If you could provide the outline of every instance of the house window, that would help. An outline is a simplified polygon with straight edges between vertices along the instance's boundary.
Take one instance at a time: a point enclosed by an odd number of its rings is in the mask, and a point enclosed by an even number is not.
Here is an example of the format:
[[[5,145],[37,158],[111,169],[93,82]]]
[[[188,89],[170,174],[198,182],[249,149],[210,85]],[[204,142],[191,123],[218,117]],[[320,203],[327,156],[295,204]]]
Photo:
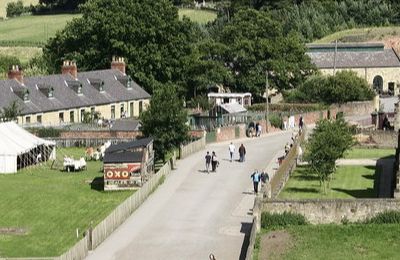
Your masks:
[[[62,112],[60,113],[59,114],[59,121],[60,123],[64,122],[64,113]]]
[[[229,101],[229,98],[223,98],[223,104],[228,103],[229,103],[230,99]]]
[[[130,117],[133,117],[134,115],[134,103],[132,102],[130,102],[129,107]]]
[[[80,114],[80,118],[81,116],[80,121],[83,122],[84,122],[84,118],[85,110],[83,109],[81,109]]]
[[[126,117],[124,109],[124,104],[121,104],[120,107],[120,116],[121,118],[125,118]]]
[[[30,124],[31,123],[31,119],[30,116],[27,116],[25,120],[26,124]]]
[[[139,115],[142,113],[143,109],[143,101],[139,101]]]
[[[73,123],[74,123],[74,111],[70,111],[70,122]]]
[[[115,119],[115,105],[112,105],[111,108],[111,119]]]
[[[38,115],[37,118],[37,123],[40,123],[41,125],[42,121],[42,115]]]

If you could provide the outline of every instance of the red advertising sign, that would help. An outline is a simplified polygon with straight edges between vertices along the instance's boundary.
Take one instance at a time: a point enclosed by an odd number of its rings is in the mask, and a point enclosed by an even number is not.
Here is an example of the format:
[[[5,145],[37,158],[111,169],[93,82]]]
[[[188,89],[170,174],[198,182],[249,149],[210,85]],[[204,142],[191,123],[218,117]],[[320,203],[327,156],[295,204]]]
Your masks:
[[[107,179],[129,179],[130,177],[130,173],[140,169],[142,165],[138,164],[112,164],[110,165],[105,165],[104,168],[104,178]]]

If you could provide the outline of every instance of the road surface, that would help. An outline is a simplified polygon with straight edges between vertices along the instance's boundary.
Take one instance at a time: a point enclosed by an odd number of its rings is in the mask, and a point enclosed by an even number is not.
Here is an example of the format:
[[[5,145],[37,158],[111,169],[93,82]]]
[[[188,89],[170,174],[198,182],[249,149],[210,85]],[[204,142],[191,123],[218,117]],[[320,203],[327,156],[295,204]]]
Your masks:
[[[178,161],[177,168],[155,192],[109,237],[100,246],[90,253],[87,259],[93,260],[110,259],[126,260],[137,259],[143,260],[162,259],[179,259],[204,260],[208,259],[210,253],[214,254],[218,260],[244,259],[247,248],[244,236],[249,233],[251,226],[254,197],[250,175],[256,169],[264,169],[279,153],[283,153],[284,145],[290,140],[291,131],[282,133],[274,133],[257,138],[237,140],[233,141],[237,150],[242,142],[245,146],[247,151],[245,163],[241,163],[237,161],[229,162],[228,142],[208,145],[206,149],[182,160]],[[207,150],[216,152],[220,162],[217,172],[208,174],[204,171],[205,165],[204,157]],[[238,159],[237,151],[234,158]]]

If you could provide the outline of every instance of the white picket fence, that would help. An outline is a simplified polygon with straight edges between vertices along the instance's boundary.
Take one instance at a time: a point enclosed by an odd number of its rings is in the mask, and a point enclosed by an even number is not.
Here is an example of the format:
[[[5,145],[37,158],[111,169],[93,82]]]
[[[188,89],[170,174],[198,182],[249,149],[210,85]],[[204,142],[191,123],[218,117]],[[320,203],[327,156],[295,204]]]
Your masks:
[[[189,145],[181,146],[180,149],[180,159],[186,158],[188,156],[201,150],[205,148],[206,144],[206,139],[204,135],[202,138],[194,142],[187,144]]]

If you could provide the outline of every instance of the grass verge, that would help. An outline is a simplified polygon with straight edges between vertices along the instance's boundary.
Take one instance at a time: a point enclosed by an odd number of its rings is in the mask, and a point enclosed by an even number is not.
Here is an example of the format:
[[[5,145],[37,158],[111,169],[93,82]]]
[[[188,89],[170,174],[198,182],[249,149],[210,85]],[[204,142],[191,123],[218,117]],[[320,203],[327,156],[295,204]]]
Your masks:
[[[367,166],[340,166],[334,175],[326,194],[321,191],[321,189],[318,176],[307,174],[307,170],[306,167],[298,167],[291,176],[284,189],[279,195],[279,199],[319,199],[348,198],[375,198],[377,192],[373,189],[374,181],[375,167]]]
[[[346,153],[344,159],[372,159],[387,158],[394,157],[395,153],[395,149],[369,149],[357,148],[353,148]]]
[[[0,175],[0,188],[1,192],[0,203],[0,228],[16,227],[26,230],[26,234],[19,235],[9,234],[0,234],[0,257],[25,257],[56,256],[63,253],[82,237],[83,232],[88,228],[91,222],[95,225],[103,219],[118,205],[133,193],[133,191],[103,192],[99,186],[90,184],[94,180],[101,181],[103,175],[101,171],[101,162],[93,162],[89,161],[87,167],[87,171],[68,173],[50,169],[48,165],[30,167],[12,175]],[[77,159],[84,154],[84,150],[77,148],[57,149],[58,158],[62,158],[65,154],[72,155]],[[79,238],[75,237],[77,227],[79,231]]]

